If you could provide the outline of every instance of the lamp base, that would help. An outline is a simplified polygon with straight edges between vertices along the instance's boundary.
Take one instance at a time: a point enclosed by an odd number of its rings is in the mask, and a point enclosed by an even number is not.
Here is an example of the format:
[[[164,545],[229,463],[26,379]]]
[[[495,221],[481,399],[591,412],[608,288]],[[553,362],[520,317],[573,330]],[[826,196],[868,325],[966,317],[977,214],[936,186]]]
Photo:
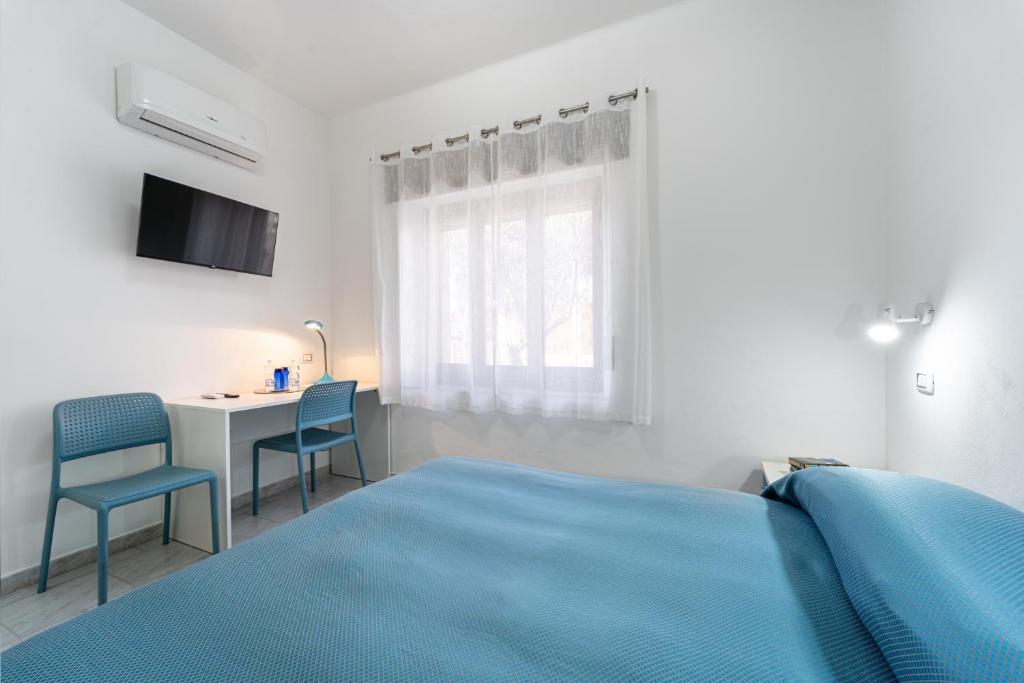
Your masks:
[[[330,383],[335,381],[329,374],[325,372],[323,376],[318,379],[315,383],[318,384],[326,383]]]

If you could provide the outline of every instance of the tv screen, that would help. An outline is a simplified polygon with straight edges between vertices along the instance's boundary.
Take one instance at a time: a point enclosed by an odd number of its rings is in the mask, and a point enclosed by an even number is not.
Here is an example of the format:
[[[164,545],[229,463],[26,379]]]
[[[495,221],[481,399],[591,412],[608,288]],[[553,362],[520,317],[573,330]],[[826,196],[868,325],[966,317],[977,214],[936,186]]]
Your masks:
[[[138,256],[268,276],[272,275],[279,217],[278,213],[223,197],[149,174],[144,175],[137,247]]]

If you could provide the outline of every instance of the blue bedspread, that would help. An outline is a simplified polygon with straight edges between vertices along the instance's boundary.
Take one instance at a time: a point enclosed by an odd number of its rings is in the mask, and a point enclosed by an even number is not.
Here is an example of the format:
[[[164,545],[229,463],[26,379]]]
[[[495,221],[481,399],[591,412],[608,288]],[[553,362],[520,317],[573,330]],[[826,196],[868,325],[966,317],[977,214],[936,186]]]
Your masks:
[[[851,603],[827,541],[810,515],[793,504],[725,491],[603,480],[486,461],[445,458],[350,494],[303,517],[39,635],[2,654],[3,681],[77,681],[526,680],[850,680],[892,680],[894,675],[873,635]]]

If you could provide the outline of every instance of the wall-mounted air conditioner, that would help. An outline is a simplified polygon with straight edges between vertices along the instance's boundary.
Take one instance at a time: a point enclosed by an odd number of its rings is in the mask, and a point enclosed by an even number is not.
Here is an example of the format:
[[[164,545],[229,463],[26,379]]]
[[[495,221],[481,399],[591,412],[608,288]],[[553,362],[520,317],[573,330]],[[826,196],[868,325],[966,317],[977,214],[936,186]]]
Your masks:
[[[117,117],[122,123],[245,168],[251,168],[266,154],[266,129],[263,123],[234,107],[202,91],[143,64],[129,63],[116,68]]]

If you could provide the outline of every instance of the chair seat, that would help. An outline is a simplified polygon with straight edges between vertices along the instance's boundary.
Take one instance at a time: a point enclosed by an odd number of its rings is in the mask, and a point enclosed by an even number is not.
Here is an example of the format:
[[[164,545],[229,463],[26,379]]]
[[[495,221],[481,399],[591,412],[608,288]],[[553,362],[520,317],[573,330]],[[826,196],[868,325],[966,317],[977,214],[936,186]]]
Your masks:
[[[355,439],[354,435],[350,433],[332,431],[316,428],[302,429],[303,450],[306,452],[324,450]],[[264,449],[295,453],[297,449],[295,431],[258,440],[253,447]]]
[[[169,465],[163,465],[140,473],[108,481],[87,485],[65,488],[61,490],[62,495],[94,509],[109,508],[156,496],[207,481],[215,481],[216,477],[215,473],[209,470]]]

